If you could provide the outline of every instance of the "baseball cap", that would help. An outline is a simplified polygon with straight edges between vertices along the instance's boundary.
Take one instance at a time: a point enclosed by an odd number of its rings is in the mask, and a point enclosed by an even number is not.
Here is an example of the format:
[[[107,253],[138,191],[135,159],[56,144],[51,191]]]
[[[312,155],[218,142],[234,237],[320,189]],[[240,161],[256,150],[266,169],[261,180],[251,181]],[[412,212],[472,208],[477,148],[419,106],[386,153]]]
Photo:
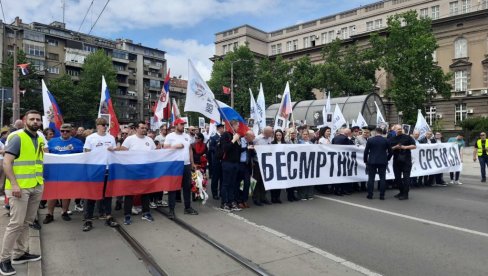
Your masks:
[[[61,125],[60,129],[69,130],[73,129],[72,128],[71,124],[65,123]]]
[[[179,118],[175,120],[173,124],[175,125],[182,124],[187,124],[187,122],[181,118]]]
[[[224,125],[222,124],[218,124],[217,123],[216,128],[224,127]]]

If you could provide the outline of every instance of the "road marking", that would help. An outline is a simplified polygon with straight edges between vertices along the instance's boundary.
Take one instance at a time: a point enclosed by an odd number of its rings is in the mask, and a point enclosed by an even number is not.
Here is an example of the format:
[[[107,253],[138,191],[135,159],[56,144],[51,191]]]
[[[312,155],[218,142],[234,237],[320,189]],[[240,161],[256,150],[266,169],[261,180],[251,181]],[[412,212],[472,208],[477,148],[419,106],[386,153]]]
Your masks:
[[[227,215],[255,227],[263,230],[279,238],[283,239],[312,252],[331,260],[344,266],[355,271],[368,276],[381,276],[381,275],[366,268],[352,262],[346,260],[340,257],[304,242],[293,238],[285,234],[263,225],[259,225],[245,218],[234,213],[227,213]],[[212,207],[217,210],[221,210],[218,207]]]
[[[482,232],[477,231],[469,229],[446,224],[433,221],[412,216],[402,214],[384,210],[379,209],[350,202],[321,196],[316,195],[316,197],[327,200],[339,203],[356,207],[364,209],[381,213],[388,214],[394,216],[412,220],[433,225],[459,231],[484,237],[488,237],[488,233]]]

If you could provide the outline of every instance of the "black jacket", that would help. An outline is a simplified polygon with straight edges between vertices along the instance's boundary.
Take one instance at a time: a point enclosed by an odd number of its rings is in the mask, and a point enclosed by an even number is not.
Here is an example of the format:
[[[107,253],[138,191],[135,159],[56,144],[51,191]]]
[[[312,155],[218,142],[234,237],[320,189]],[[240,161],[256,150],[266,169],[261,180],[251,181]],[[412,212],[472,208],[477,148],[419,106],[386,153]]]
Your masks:
[[[424,137],[418,141],[420,142],[418,143],[423,144],[427,144],[428,142],[427,143],[427,139],[428,138]],[[435,138],[431,138],[430,141],[432,144],[433,144],[437,142]]]
[[[239,163],[240,161],[241,146],[237,142],[233,143],[232,141],[233,137],[233,134],[229,132],[225,132],[220,138],[220,142],[223,152],[222,162],[223,161],[225,161],[235,163]]]
[[[367,140],[366,146],[364,152],[364,162],[369,165],[387,165],[389,160],[391,159],[393,153],[390,144],[387,139],[381,136],[374,136]]]
[[[354,142],[346,136],[342,134],[338,134],[333,138],[331,143],[333,144],[344,145],[354,145]]]

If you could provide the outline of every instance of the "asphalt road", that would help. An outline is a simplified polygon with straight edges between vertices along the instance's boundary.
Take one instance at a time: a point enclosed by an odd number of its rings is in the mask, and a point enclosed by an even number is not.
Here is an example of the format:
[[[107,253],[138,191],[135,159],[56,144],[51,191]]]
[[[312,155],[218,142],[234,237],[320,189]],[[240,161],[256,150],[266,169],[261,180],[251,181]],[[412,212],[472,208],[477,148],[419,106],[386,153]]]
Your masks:
[[[257,224],[263,225],[310,244],[381,274],[390,275],[488,275],[488,263],[485,256],[488,251],[488,185],[480,183],[477,178],[463,178],[464,185],[411,189],[409,201],[399,201],[393,197],[397,190],[388,190],[385,202],[378,200],[379,195],[375,194],[376,199],[368,200],[365,193],[357,193],[351,196],[339,197],[335,196],[317,197],[311,201],[303,201],[292,203],[284,202],[280,206],[253,207],[237,214]]]

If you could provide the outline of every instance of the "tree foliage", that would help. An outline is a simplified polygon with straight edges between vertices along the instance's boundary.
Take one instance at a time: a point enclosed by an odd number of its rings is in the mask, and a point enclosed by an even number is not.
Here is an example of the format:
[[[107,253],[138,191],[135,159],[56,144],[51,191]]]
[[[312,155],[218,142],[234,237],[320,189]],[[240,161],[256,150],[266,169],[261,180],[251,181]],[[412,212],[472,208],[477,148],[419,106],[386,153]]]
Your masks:
[[[344,48],[340,40],[338,39],[324,46],[322,52],[324,63],[318,66],[317,73],[317,79],[319,86],[332,93],[333,97],[342,96],[361,95],[371,93],[376,85],[375,72],[378,66],[376,60],[371,57],[371,49],[359,49],[356,44],[349,45]]]
[[[79,109],[80,104],[82,100],[78,91],[78,87],[74,83],[69,75],[66,74],[58,78],[53,79],[46,83],[47,87],[54,97],[57,103],[61,110],[63,117],[63,121],[68,123],[74,123],[78,125],[81,125],[83,121],[83,117]]]
[[[398,110],[403,112],[403,118],[405,122],[414,123],[416,119],[417,109],[424,110],[424,105],[432,96],[431,90],[441,94],[445,98],[449,98],[450,94],[451,86],[448,81],[452,78],[451,74],[445,74],[433,61],[432,54],[438,46],[431,29],[431,20],[427,18],[425,19],[419,19],[416,11],[410,11],[395,15],[388,18],[387,36],[383,37],[374,34],[370,40],[380,66],[386,70],[391,75],[391,79],[389,87],[385,92],[386,96],[390,97],[394,102]]]

